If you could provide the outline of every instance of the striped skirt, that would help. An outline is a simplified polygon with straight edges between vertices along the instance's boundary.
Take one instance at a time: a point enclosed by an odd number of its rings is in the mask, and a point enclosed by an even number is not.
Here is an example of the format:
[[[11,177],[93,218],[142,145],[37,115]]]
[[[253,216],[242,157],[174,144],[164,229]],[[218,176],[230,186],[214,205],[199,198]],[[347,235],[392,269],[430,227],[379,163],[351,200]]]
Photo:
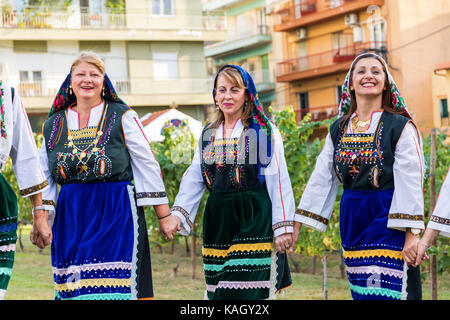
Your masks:
[[[272,224],[271,201],[265,187],[225,192],[211,192],[207,202],[203,223],[203,243],[202,254],[205,276],[207,298],[217,300],[256,300],[274,298],[277,291],[291,285],[291,279],[286,254],[279,254],[274,251]]]
[[[14,260],[15,249],[17,237],[17,221],[18,217],[17,200],[16,194],[2,174],[0,174],[0,301],[4,298],[11,276]]]
[[[150,258],[150,254],[144,213],[141,207],[137,207],[132,186],[126,181],[115,182],[75,183],[62,186],[59,195],[55,220],[53,226],[53,240],[51,248],[53,274],[55,283],[55,299],[110,300],[141,299],[153,297]]]
[[[389,300],[406,299],[407,266],[402,256],[402,251],[405,241],[405,233],[401,231],[387,228],[389,208],[392,200],[393,190],[367,191],[344,190],[341,201],[340,214],[340,227],[343,255],[352,296],[356,300],[370,300],[374,299]]]

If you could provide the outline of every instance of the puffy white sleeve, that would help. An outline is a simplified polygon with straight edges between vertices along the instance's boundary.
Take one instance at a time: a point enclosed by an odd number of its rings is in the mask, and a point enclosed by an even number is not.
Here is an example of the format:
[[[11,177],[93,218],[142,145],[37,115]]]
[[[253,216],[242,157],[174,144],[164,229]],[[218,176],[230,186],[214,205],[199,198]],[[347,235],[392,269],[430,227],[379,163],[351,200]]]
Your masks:
[[[18,94],[15,94],[13,101],[13,129],[12,146],[10,152],[13,167],[22,198],[23,197],[27,197],[41,192],[48,187],[48,183],[42,169],[39,161],[39,157],[32,130],[31,129],[26,112],[23,106],[20,98]]]
[[[273,124],[274,142],[274,151],[272,159],[268,167],[263,169],[263,173],[265,177],[266,185],[272,204],[272,227],[275,237],[285,233],[292,233],[293,231],[294,216],[295,212],[295,202],[291,183],[286,163],[282,138],[278,129]]]
[[[427,228],[428,228],[440,231],[440,234],[447,237],[450,237],[450,167],[445,179],[441,187],[437,201],[432,215],[428,223]]]
[[[163,204],[167,204],[168,200],[159,164],[154,155],[149,142],[144,133],[142,125],[135,110],[129,110],[122,116],[122,123],[127,149],[130,155],[137,200],[137,206],[149,206]]]
[[[177,216],[181,219],[181,230],[179,233],[186,236],[190,233],[202,198],[206,188],[201,172],[200,150],[197,146],[192,162],[183,175],[180,184],[179,190],[170,213]]]
[[[48,181],[48,187],[42,191],[42,200],[45,210],[49,211],[49,223],[51,227],[55,216],[56,209],[55,211],[56,205],[58,192],[57,188],[57,184],[51,175],[48,163],[48,159],[46,149],[46,142],[44,137],[40,148],[38,151],[40,164],[47,181]]]
[[[393,197],[388,217],[388,228],[398,229],[404,231],[408,228],[424,229],[424,215],[423,180],[424,178],[425,166],[422,148],[416,128],[412,122],[408,122],[403,130],[403,132],[397,143],[395,151],[395,157],[393,166],[394,186],[394,190]]]
[[[333,161],[334,147],[329,133],[326,138],[324,146],[316,161],[316,164],[304,191],[295,215],[295,220],[311,228],[324,232],[326,229],[333,210],[339,184],[339,180],[334,170]]]

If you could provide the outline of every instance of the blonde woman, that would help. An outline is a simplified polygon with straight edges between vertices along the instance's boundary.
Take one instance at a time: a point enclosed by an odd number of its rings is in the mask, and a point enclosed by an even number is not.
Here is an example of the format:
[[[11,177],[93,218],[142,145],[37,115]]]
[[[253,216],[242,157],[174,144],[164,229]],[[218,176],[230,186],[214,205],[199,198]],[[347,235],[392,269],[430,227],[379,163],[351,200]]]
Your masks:
[[[143,207],[152,205],[161,219],[161,230],[164,231],[165,218],[169,213],[168,202],[159,166],[143,131],[136,112],[119,99],[105,71],[104,63],[94,52],[82,52],[72,65],[71,70],[55,99],[48,118],[43,127],[44,141],[40,150],[41,160],[51,187],[42,195],[50,214],[55,214],[53,226],[53,242],[51,248],[53,273],[55,284],[55,299],[145,299],[153,297],[149,244]],[[57,185],[61,186],[57,197]]]
[[[188,235],[192,228],[204,191],[208,189],[209,195],[203,220],[203,246],[202,253],[206,284],[206,298],[211,299],[265,299],[275,297],[275,292],[291,284],[290,274],[285,251],[292,246],[292,230],[295,205],[291,186],[284,157],[283,143],[279,131],[264,115],[252,78],[244,69],[234,65],[226,65],[220,69],[215,78],[213,96],[217,109],[216,119],[205,126],[192,163],[183,176],[178,194],[171,210],[173,229],[181,228],[181,234]]]

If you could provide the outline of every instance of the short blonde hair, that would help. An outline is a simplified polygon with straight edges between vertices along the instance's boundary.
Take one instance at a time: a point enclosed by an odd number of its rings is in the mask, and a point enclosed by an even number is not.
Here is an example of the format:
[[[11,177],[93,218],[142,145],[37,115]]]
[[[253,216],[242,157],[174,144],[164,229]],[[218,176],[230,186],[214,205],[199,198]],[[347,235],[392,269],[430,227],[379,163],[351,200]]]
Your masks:
[[[105,75],[105,65],[102,59],[95,52],[91,51],[82,51],[76,59],[72,64],[71,69],[72,72],[76,66],[83,62],[85,62],[93,65],[98,68],[102,75]]]

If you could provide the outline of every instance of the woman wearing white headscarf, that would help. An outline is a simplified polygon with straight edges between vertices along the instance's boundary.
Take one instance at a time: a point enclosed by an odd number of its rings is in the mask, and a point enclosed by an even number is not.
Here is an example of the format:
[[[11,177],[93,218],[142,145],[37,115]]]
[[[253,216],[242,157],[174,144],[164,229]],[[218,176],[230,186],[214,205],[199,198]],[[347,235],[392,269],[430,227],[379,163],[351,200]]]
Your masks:
[[[302,224],[324,232],[334,207],[339,181],[343,184],[344,191],[340,204],[340,230],[344,261],[346,265],[350,288],[353,299],[421,299],[420,271],[407,272],[409,265],[415,262],[419,232],[424,228],[422,186],[424,169],[422,148],[418,131],[411,118],[384,60],[376,54],[366,53],[356,57],[351,66],[344,83],[338,118],[331,126],[323,149],[317,160],[316,166],[304,191],[295,218],[294,241]]]

